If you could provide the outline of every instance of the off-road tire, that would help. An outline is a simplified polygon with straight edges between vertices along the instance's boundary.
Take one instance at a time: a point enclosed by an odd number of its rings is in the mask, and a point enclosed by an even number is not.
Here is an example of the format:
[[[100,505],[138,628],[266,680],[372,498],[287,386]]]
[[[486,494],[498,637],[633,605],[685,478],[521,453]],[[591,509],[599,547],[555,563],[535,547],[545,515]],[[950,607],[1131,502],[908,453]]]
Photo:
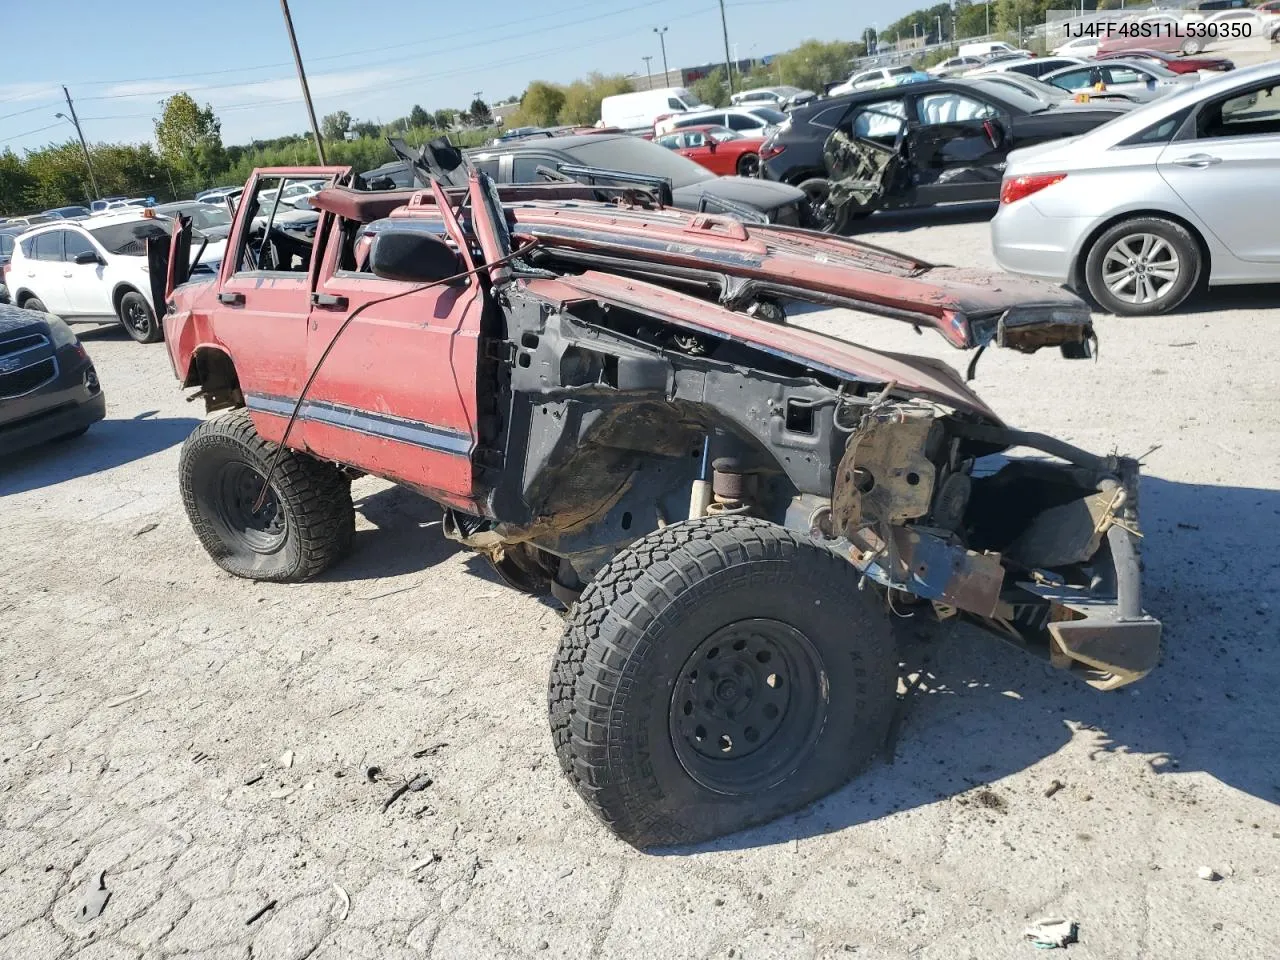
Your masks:
[[[846,560],[783,528],[757,519],[728,517],[682,522],[647,535],[606,565],[589,584],[570,613],[549,682],[551,735],[563,770],[590,809],[620,837],[640,849],[708,840],[771,819],[809,804],[847,782],[882,747],[896,701],[897,657],[891,627],[873,592],[858,590],[858,573]],[[681,684],[698,650],[736,624],[767,624],[799,631],[820,657],[819,720],[811,726],[806,746],[765,777],[778,777],[762,788],[718,793],[696,778],[678,754],[679,714],[690,709]],[[808,709],[810,701],[796,700],[794,710]],[[794,708],[788,701],[783,720]]]
[[[121,298],[117,307],[117,316],[122,326],[131,338],[137,342],[146,344],[160,341],[163,337],[163,328],[150,304],[144,296],[136,291],[128,291]]]
[[[258,435],[247,411],[239,410],[202,422],[184,443],[179,466],[179,483],[186,512],[199,540],[215,562],[230,574],[251,579],[279,582],[304,581],[321,573],[349,551],[354,533],[354,513],[349,480],[338,468],[287,448],[281,456],[271,479],[271,495],[284,523],[279,545],[266,550],[256,549],[232,528],[218,505],[221,472],[229,466],[241,471],[246,465],[260,477],[265,477],[277,446]]]
[[[1157,217],[1135,217],[1120,222],[1104,231],[1089,248],[1084,265],[1084,279],[1090,296],[1105,310],[1119,316],[1153,316],[1171,311],[1184,302],[1200,283],[1204,260],[1200,245],[1188,229],[1175,221]],[[1110,291],[1103,278],[1104,261],[1108,253],[1122,238],[1142,234],[1153,235],[1166,241],[1179,258],[1179,275],[1157,299],[1147,303],[1133,303],[1118,297]]]
[[[38,297],[28,297],[22,302],[21,307],[35,312],[48,313],[48,309]]]

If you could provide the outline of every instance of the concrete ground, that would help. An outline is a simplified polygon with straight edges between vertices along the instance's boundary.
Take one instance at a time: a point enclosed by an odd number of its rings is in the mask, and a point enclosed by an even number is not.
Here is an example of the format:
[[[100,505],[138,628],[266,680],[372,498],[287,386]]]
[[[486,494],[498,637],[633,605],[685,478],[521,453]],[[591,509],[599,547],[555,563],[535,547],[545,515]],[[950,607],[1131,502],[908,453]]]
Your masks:
[[[548,736],[544,691],[561,621],[554,609],[500,586],[476,558],[442,539],[434,506],[371,478],[355,483],[359,526],[353,555],[315,583],[264,586],[223,575],[197,545],[179,502],[175,476],[180,444],[202,414],[177,388],[162,346],[138,347],[112,328],[84,334],[108,393],[108,418],[81,439],[15,457],[0,468],[0,958],[502,958],[1026,958],[1037,954],[1020,936],[1030,919],[1056,915],[1079,923],[1078,959],[1280,956],[1280,712],[1280,633],[1274,624],[1280,581],[1280,288],[1216,291],[1171,317],[1139,321],[1100,317],[1098,362],[989,350],[978,366],[976,387],[1013,424],[1051,432],[1095,451],[1149,452],[1143,489],[1147,606],[1166,623],[1164,662],[1146,681],[1118,693],[1098,694],[970,627],[949,632],[906,721],[896,758],[798,815],[700,847],[647,856],[620,843],[589,815],[559,771]],[[984,210],[873,218],[864,225],[871,241],[959,265],[991,265]],[[961,366],[970,358],[891,321],[816,313],[805,320],[875,343],[928,352]],[[78,916],[102,882],[111,895],[100,916]],[[432,782],[387,804],[397,784],[422,775]]]

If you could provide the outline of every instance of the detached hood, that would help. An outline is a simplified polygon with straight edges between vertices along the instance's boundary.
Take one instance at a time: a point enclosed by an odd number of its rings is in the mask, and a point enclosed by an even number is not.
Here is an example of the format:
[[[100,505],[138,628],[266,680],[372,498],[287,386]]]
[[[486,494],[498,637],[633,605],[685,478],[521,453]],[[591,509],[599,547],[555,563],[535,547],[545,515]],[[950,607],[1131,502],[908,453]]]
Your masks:
[[[777,305],[796,300],[850,308],[933,328],[956,348],[969,349],[993,343],[1030,353],[1044,346],[1059,346],[1067,356],[1088,356],[1093,334],[1089,308],[1074,294],[1043,282],[1004,274],[936,265],[895,252],[839,237],[772,225],[745,224],[729,217],[658,210],[533,201],[505,206],[515,237],[537,245],[534,260],[557,261],[631,274],[661,283],[665,275],[685,290],[692,284],[703,285],[724,307],[745,311],[762,302]]]

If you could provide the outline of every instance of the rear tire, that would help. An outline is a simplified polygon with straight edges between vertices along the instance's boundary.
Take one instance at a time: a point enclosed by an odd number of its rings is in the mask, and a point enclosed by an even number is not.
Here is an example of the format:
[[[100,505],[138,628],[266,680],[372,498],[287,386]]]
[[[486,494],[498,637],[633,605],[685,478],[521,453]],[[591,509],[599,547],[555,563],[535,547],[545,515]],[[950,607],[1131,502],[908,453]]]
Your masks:
[[[129,291],[122,296],[117,308],[117,314],[119,321],[131,338],[140,343],[152,343],[160,341],[163,336],[163,328],[157,320],[150,304],[143,295],[135,291]]]
[[[805,193],[809,203],[809,216],[813,228],[825,233],[840,234],[846,229],[849,219],[847,206],[840,208],[833,207],[828,201],[831,187],[830,181],[824,178],[811,178],[798,184],[798,188]]]
[[[599,571],[571,611],[551,677],[549,700],[552,735],[562,768],[588,806],[619,837],[640,848],[706,840],[778,817],[828,794],[860,770],[883,745],[895,702],[897,656],[889,622],[870,591],[857,590],[857,569],[828,550],[763,520],[729,517],[682,522],[648,534]]]
[[[1089,293],[1102,308],[1118,316],[1149,316],[1165,313],[1178,307],[1198,285],[1203,268],[1203,256],[1196,238],[1180,223],[1157,217],[1137,217],[1118,223],[1101,234],[1089,249],[1085,262],[1084,275]]]
[[[739,158],[737,164],[737,176],[755,178],[759,176],[760,170],[760,159],[757,153],[746,153]]]
[[[1201,52],[1204,46],[1203,41],[1198,38],[1193,37],[1185,40],[1181,46],[1181,54],[1189,56],[1193,56]]]
[[[337,467],[287,449],[280,455],[263,508],[255,513],[252,509],[278,445],[260,438],[247,411],[239,410],[201,423],[184,443],[179,466],[180,490],[189,519],[206,552],[227,572],[250,579],[280,582],[302,581],[320,574],[349,550],[354,532],[354,514],[349,481]]]

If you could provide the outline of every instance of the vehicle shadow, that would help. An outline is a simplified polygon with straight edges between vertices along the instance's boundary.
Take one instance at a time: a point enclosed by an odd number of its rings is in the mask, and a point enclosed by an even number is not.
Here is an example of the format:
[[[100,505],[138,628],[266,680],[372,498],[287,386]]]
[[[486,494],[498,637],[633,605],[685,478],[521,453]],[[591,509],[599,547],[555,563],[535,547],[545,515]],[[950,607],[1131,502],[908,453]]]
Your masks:
[[[1214,287],[1209,291],[1199,290],[1169,315],[1192,315],[1229,310],[1258,310],[1274,308],[1280,303],[1280,283]]]
[[[404,487],[391,486],[363,495],[356,493],[355,505],[356,511],[377,528],[356,530],[351,555],[315,579],[326,582],[381,579],[428,569],[444,561],[462,548],[456,543],[444,537],[441,530],[442,510],[437,504]]]
[[[52,441],[16,454],[0,465],[0,497],[51,486],[73,479],[105,471],[142,458],[181,443],[201,421],[195,418],[158,418],[145,416],[131,419],[106,419],[92,425],[86,434],[78,438]]]
[[[855,238],[861,233],[902,232],[930,226],[989,222],[995,215],[999,204],[993,201],[978,201],[900,210],[880,210],[865,218],[853,222],[846,233]]]
[[[1153,673],[1134,686],[1103,694],[972,626],[942,627],[924,686],[911,700],[892,764],[878,763],[840,790],[792,815],[712,842],[660,851],[664,855],[751,848],[820,835],[972,791],[972,802],[998,810],[1005,805],[1049,803],[1039,791],[1007,791],[997,781],[1049,758],[1071,741],[1083,742],[1092,756],[1120,753],[1140,756],[1157,775],[1203,772],[1228,786],[1273,803],[1280,803],[1280,779],[1274,759],[1280,752],[1280,716],[1275,709],[1274,691],[1280,682],[1280,651],[1271,604],[1280,587],[1280,490],[1177,484],[1149,476],[1142,481],[1146,608],[1164,622],[1162,661]],[[1067,786],[1087,787],[1114,811],[1124,811],[1127,798],[1103,796],[1113,779],[1097,778]],[[1045,787],[1056,772],[1052,761],[1046,764]]]

